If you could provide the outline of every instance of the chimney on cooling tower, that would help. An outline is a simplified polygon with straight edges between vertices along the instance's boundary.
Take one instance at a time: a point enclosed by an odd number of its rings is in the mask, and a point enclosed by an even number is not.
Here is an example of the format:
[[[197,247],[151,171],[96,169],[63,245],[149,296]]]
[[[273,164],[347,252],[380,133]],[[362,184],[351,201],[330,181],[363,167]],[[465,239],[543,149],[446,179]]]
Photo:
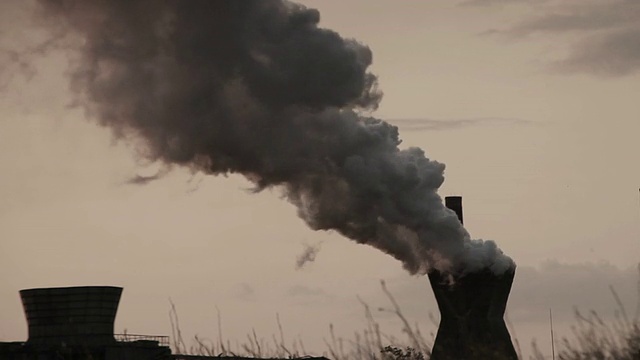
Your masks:
[[[464,224],[463,218],[462,201],[462,197],[460,196],[449,196],[445,197],[445,206],[451,210],[453,210],[456,214],[461,223]]]
[[[432,351],[430,360],[502,360],[517,360],[518,358],[503,318],[508,297],[515,274],[515,267],[497,276],[491,269],[487,268],[471,273],[451,277],[434,270],[430,271],[428,275],[441,315],[440,323]],[[462,205],[462,198],[458,196],[445,197],[445,205],[456,213],[460,221],[463,222]]]

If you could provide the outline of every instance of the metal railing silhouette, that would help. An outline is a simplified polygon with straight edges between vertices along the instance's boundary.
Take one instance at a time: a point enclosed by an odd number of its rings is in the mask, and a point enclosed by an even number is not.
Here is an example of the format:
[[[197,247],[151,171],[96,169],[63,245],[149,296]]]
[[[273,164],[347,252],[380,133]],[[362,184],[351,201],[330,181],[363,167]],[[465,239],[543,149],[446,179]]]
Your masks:
[[[127,334],[114,334],[116,341],[121,342],[149,341],[157,342],[159,346],[163,346],[168,347],[170,343],[169,336],[142,335],[136,334],[131,334],[125,333]]]

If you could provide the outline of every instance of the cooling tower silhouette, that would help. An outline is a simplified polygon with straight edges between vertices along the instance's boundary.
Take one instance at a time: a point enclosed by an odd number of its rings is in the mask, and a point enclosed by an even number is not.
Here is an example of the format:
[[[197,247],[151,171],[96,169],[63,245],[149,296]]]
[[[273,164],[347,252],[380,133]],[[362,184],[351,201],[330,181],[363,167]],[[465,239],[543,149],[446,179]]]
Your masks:
[[[488,268],[471,273],[452,277],[433,270],[428,275],[441,315],[440,323],[432,351],[431,360],[451,360],[500,359],[517,360],[517,354],[515,350],[503,318],[507,301],[515,274],[515,266],[505,272],[498,275]],[[462,197],[445,197],[446,206],[455,212],[462,223],[462,211]]]
[[[85,286],[81,287],[47,288],[21,290],[20,294],[28,325],[28,339],[27,344],[33,345],[68,346],[101,346],[115,343],[114,334],[114,322],[122,290],[120,287],[100,286]]]

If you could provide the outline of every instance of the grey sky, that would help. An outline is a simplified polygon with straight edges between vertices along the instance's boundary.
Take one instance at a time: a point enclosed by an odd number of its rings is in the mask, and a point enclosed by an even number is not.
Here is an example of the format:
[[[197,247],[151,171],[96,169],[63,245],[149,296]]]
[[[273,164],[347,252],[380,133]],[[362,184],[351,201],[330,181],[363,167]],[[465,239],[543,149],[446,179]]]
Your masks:
[[[386,119],[386,121],[399,127],[401,131],[414,131],[437,130],[448,130],[462,127],[475,126],[506,125],[531,125],[537,123],[525,119],[499,118],[479,118],[457,119],[430,119],[425,118],[421,119]]]
[[[559,322],[559,334],[567,333],[573,305],[612,315],[615,306],[607,285],[615,285],[631,313],[636,303],[637,264],[640,260],[639,145],[637,46],[617,46],[636,38],[613,39],[637,31],[635,6],[629,2],[574,1],[565,6],[553,1],[494,6],[462,6],[452,1],[398,2],[377,0],[311,1],[303,2],[320,10],[322,25],[367,44],[373,52],[373,70],[385,95],[374,115],[399,126],[403,147],[421,146],[429,157],[447,164],[441,195],[463,194],[466,226],[474,237],[494,239],[519,265],[508,311],[522,345],[535,336],[546,346],[548,308],[552,306]],[[224,337],[242,341],[252,328],[267,339],[277,330],[274,314],[279,313],[287,337],[302,336],[308,349],[322,349],[331,322],[341,336],[350,337],[366,323],[356,294],[375,307],[388,305],[378,283],[383,278],[412,321],[420,322],[428,334],[430,312],[438,312],[426,280],[409,276],[396,260],[372,248],[353,243],[334,233],[309,231],[277,189],[251,194],[251,184],[238,176],[210,177],[175,168],[163,177],[140,186],[125,183],[139,177],[152,177],[161,166],[141,161],[133,144],[114,140],[108,131],[87,120],[81,111],[67,107],[71,98],[65,76],[67,58],[59,53],[37,61],[30,81],[18,73],[1,74],[7,87],[0,97],[0,274],[0,304],[0,340],[24,340],[26,330],[17,290],[30,287],[99,284],[125,286],[115,330],[133,333],[169,334],[168,298],[176,304],[185,336],[217,337],[216,305],[221,311]],[[2,16],[0,42],[13,48],[37,43],[41,36],[29,33],[25,12],[2,1]],[[295,266],[304,244],[323,243],[315,261],[296,271]],[[400,335],[401,324],[390,314],[378,313],[385,330]],[[393,119],[426,119],[426,128],[413,132],[407,124]],[[499,34],[479,36],[490,29],[518,33],[507,41]],[[563,64],[562,74],[548,70],[549,64]],[[527,123],[485,119],[524,119]],[[569,18],[549,26],[560,14]]]
[[[459,6],[494,6],[498,5],[503,6],[513,5],[528,4],[539,4],[545,2],[549,0],[467,0],[459,2]]]
[[[529,16],[503,29],[496,29],[488,33],[499,33],[520,39],[533,36],[554,37],[563,36],[569,48],[560,49],[566,54],[550,62],[549,66],[550,70],[565,73],[590,73],[602,76],[623,76],[636,72],[640,67],[640,3],[632,0],[618,0],[614,1],[554,1],[536,4]]]

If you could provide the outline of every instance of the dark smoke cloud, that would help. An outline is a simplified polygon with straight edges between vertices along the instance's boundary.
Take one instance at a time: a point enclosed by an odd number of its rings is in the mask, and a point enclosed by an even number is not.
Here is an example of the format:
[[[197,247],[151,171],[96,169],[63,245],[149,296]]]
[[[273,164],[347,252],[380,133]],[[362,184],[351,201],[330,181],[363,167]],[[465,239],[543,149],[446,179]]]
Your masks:
[[[72,61],[71,87],[87,114],[112,130],[120,138],[142,142],[147,159],[186,167],[209,174],[241,173],[255,184],[257,190],[273,187],[282,188],[287,199],[297,207],[299,216],[314,230],[334,230],[358,242],[376,247],[401,261],[410,273],[423,273],[432,267],[445,271],[472,270],[486,265],[499,272],[514,264],[490,241],[471,240],[453,212],[445,208],[437,191],[443,181],[444,164],[428,159],[420,148],[399,149],[400,140],[396,126],[360,114],[376,108],[381,97],[375,76],[366,71],[373,60],[370,49],[354,40],[344,39],[331,30],[318,28],[319,12],[296,4],[274,0],[247,1],[109,0],[40,0],[42,23],[57,31],[64,29]]]

